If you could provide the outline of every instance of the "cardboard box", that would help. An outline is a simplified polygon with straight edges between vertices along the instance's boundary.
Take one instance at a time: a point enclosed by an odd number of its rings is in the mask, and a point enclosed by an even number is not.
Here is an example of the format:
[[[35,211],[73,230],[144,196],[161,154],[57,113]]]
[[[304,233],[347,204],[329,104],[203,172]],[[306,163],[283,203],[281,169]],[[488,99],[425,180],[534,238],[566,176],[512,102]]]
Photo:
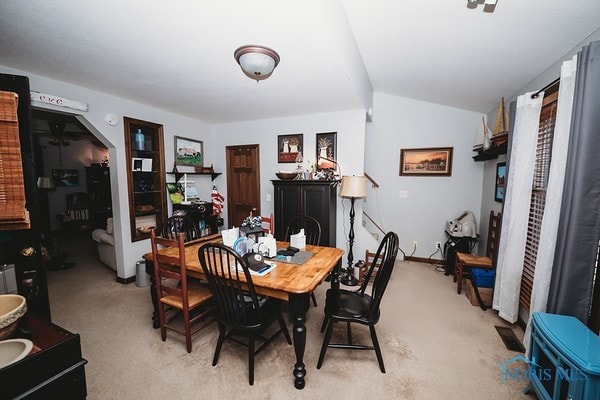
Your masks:
[[[468,299],[473,306],[479,306],[475,292],[471,282],[468,278],[466,281],[465,289],[466,295]],[[493,289],[491,288],[479,288],[479,292],[482,300],[485,305],[488,306],[492,305]]]

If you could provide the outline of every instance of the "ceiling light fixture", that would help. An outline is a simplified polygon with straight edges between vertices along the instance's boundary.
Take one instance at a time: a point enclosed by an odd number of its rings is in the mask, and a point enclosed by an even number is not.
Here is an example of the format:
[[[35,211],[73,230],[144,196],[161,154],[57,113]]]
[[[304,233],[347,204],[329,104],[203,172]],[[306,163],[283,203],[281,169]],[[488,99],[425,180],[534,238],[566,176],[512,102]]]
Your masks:
[[[477,7],[479,3],[480,4],[484,4],[484,12],[492,12],[494,11],[497,4],[498,0],[467,0],[467,8],[473,9]]]
[[[257,81],[263,80],[269,77],[279,62],[280,58],[277,52],[267,47],[258,45],[244,45],[235,50],[234,57],[240,66],[246,76]]]

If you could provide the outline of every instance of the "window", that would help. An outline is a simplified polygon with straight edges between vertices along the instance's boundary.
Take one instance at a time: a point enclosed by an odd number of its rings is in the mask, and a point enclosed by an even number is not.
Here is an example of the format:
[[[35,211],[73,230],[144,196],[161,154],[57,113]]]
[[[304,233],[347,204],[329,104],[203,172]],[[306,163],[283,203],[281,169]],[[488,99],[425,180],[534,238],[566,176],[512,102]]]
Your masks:
[[[539,244],[540,234],[546,199],[546,193],[551,161],[551,156],[558,98],[558,84],[546,91],[540,117],[533,181],[533,185],[530,205],[523,271],[521,280],[520,299],[520,304],[529,310],[536,261]]]
[[[25,193],[23,179],[23,174],[17,114],[17,105],[18,99],[16,93],[0,91],[0,230],[30,229],[29,213],[25,207]]]

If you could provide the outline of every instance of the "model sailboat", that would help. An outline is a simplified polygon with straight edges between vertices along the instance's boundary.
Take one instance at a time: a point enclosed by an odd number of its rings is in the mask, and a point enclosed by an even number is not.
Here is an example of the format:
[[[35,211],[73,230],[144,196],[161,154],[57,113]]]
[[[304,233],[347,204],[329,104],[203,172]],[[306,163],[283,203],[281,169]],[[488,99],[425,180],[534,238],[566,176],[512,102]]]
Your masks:
[[[508,112],[506,111],[505,104],[503,96],[498,110],[495,124],[492,133],[492,140],[495,146],[507,142],[507,138],[509,127]]]
[[[497,115],[493,130],[490,133],[490,129],[486,125],[484,117],[482,115],[482,128],[478,135],[476,142],[472,150],[480,152],[483,150],[487,150],[493,146],[499,146],[504,144],[508,141],[507,138],[509,126],[508,121],[508,114],[505,107],[504,98],[503,97],[499,106]]]
[[[475,144],[473,147],[473,151],[478,151],[487,150],[491,145],[491,136],[490,131],[485,122],[485,119],[482,115],[482,127],[477,136]]]

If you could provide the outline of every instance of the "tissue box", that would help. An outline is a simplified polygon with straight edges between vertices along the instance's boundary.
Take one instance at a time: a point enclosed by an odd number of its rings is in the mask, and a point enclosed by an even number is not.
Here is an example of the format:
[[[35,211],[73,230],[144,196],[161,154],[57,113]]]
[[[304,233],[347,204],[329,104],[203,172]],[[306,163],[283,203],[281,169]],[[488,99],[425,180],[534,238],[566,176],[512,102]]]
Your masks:
[[[305,249],[306,245],[306,237],[303,233],[299,233],[294,235],[290,235],[290,246],[297,248],[301,250]]]

